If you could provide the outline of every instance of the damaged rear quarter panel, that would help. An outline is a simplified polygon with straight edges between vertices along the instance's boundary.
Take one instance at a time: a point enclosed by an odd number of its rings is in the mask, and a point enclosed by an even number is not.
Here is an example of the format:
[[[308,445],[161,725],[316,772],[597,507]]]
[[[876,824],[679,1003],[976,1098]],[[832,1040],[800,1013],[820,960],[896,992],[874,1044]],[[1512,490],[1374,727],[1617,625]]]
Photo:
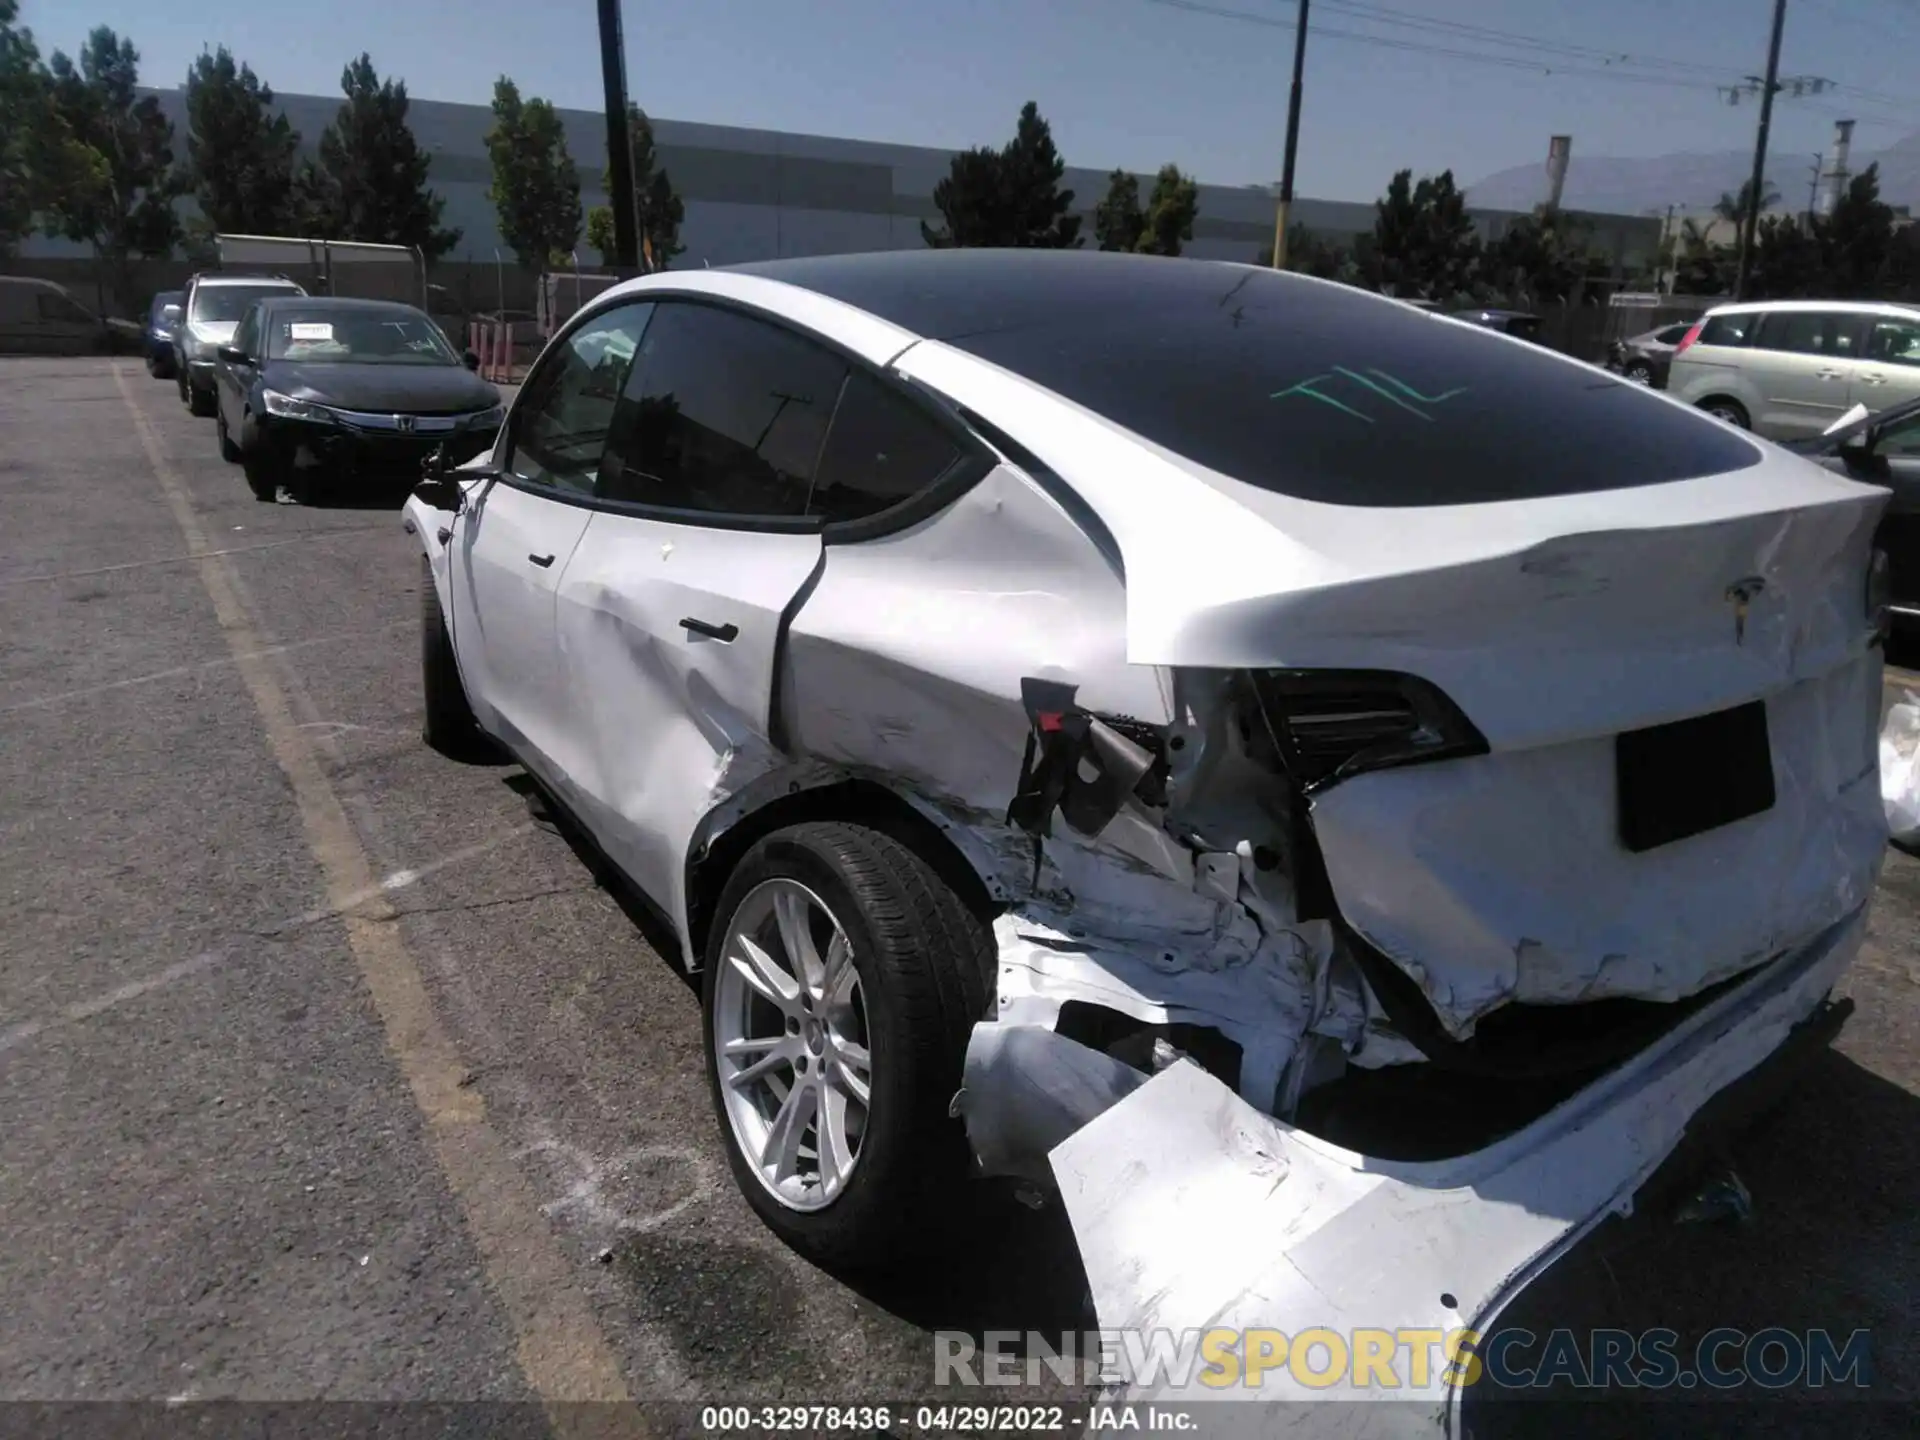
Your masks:
[[[1162,725],[1171,717],[1163,672],[1126,663],[1125,585],[1085,533],[1030,480],[1002,464],[948,508],[916,526],[883,538],[829,546],[822,577],[790,623],[783,692],[785,728],[796,754],[884,775],[897,789],[943,796],[1003,819],[1019,778],[1031,724],[1022,702],[1021,677],[1051,679],[1075,686],[1077,704]]]

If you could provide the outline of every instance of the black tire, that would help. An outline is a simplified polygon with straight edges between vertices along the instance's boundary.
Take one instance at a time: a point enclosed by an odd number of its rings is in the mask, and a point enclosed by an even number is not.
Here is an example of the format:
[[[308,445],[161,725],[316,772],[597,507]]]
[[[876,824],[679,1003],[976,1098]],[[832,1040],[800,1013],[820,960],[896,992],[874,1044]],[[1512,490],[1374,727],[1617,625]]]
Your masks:
[[[1624,376],[1631,382],[1651,387],[1654,379],[1653,367],[1644,361],[1633,361],[1624,368]]]
[[[208,391],[188,383],[187,388],[189,413],[195,417],[206,418],[215,414],[217,410],[214,396]]]
[[[174,377],[179,398],[183,406],[191,406],[191,400],[185,367],[183,366],[177,369]]]
[[[1751,421],[1745,408],[1737,401],[1724,397],[1714,397],[1699,403],[1698,407],[1717,418],[1743,429],[1751,430]]]
[[[242,457],[242,453],[238,445],[233,441],[225,421],[224,413],[216,412],[216,424],[220,458],[229,463],[239,463]]]
[[[493,746],[480,728],[467,697],[428,561],[422,556],[420,586],[421,652],[424,711],[422,739],[430,749],[454,759],[471,762],[493,757]]]
[[[825,1268],[847,1273],[881,1268],[947,1241],[945,1220],[969,1168],[964,1130],[949,1114],[972,1028],[991,1004],[995,957],[990,929],[926,861],[893,836],[865,825],[812,821],[774,832],[758,841],[738,863],[722,892],[708,940],[703,981],[703,1044],[710,1094],[736,1183],[763,1221],[793,1249]],[[716,998],[728,928],[743,901],[763,881],[782,877],[799,881],[825,902],[846,933],[866,1003],[872,1094],[856,1168],[840,1195],[817,1211],[792,1210],[771,1194],[741,1150],[727,1113],[716,1055]]]
[[[256,500],[267,503],[275,502],[280,481],[280,468],[260,436],[251,415],[243,418],[239,449],[239,457],[250,491]]]

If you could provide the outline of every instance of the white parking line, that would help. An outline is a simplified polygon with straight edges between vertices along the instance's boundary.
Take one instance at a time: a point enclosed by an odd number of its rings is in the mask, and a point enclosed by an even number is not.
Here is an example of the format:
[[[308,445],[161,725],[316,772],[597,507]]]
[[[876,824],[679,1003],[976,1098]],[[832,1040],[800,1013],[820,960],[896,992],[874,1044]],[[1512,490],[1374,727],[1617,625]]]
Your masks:
[[[354,909],[357,896],[378,885],[369,858],[310,736],[299,728],[292,699],[268,660],[242,658],[265,648],[239,572],[210,545],[189,491],[128,383],[128,368],[116,365],[113,378],[148,458],[151,474],[195,561],[198,574],[260,719],[267,746],[287,778],[312,857],[324,877],[331,904],[342,911],[347,943],[385,1032],[388,1048],[422,1115],[426,1141],[466,1224],[500,1311],[515,1339],[518,1365],[555,1431],[571,1436],[585,1429],[638,1431],[647,1428],[632,1409],[620,1363],[602,1331],[573,1266],[540,1211],[540,1200],[493,1122],[454,1038],[440,1018],[400,926],[374,912]],[[576,1401],[618,1402],[618,1421],[608,1425],[606,1411],[569,1405]]]
[[[240,662],[312,647],[383,638],[408,622],[396,622],[382,630],[321,637],[271,646],[242,656],[231,655],[87,687],[54,693],[33,699],[0,706],[0,714],[44,708],[117,690],[232,666]]]

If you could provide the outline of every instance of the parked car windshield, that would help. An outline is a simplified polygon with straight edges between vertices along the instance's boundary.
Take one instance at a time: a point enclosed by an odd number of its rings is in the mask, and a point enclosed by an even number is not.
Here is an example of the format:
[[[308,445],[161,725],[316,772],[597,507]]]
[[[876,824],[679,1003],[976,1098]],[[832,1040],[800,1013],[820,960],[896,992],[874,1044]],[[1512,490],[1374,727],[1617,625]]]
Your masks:
[[[228,285],[209,286],[201,285],[194,288],[191,317],[194,321],[224,323],[238,322],[254,301],[292,293],[286,285],[268,286]]]
[[[434,323],[423,314],[401,308],[370,310],[272,307],[267,314],[267,358],[304,363],[374,363],[441,366],[462,364]]]

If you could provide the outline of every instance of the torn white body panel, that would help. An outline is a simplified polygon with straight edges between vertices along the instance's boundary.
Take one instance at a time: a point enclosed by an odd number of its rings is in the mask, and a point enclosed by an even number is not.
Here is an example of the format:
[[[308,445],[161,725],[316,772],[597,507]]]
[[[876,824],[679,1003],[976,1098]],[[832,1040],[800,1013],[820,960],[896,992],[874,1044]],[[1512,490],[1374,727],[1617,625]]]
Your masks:
[[[1101,1326],[1142,1331],[1271,1328],[1292,1336],[1319,1326],[1347,1336],[1359,1328],[1485,1331],[1523,1285],[1608,1214],[1626,1211],[1643,1182],[1680,1141],[1691,1118],[1711,1097],[1759,1064],[1815,1009],[1856,952],[1866,926],[1864,909],[1691,1016],[1651,1048],[1527,1127],[1474,1154],[1435,1164],[1388,1164],[1339,1149],[1258,1112],[1193,1065],[1175,1065],[1118,1102],[1055,1149],[1050,1157],[1086,1267]],[[1374,1405],[1312,1412],[1315,1435],[1429,1434],[1457,1423],[1459,1397],[1436,1362],[1419,1387],[1402,1355],[1395,1369],[1398,1388],[1302,1387],[1284,1364],[1264,1373],[1260,1387],[1138,1384],[1119,1399],[1222,1402],[1207,1422],[1208,1433],[1279,1434],[1306,1412],[1284,1406],[1229,1404],[1236,1400],[1368,1400]]]
[[[830,549],[819,581],[791,620],[783,696],[784,724],[796,753],[886,773],[902,785],[1004,816],[1031,726],[1022,701],[1020,677],[1039,677],[1078,687],[1078,704],[1164,724],[1171,700],[1162,671],[1127,664],[1123,583],[1081,529],[1029,479],[1001,465],[945,510],[897,535]],[[925,583],[931,572],[949,577],[938,587]]]
[[[1416,981],[1455,1038],[1471,1034],[1474,1021],[1502,1003],[1567,1004],[1619,996],[1681,999],[1792,947],[1855,910],[1872,891],[1884,853],[1887,827],[1879,795],[1874,727],[1881,697],[1881,657],[1873,650],[1842,667],[1775,692],[1766,702],[1777,798],[1767,811],[1636,855],[1617,841],[1614,742],[1608,737],[1356,776],[1315,797],[1312,819],[1344,919]]]

